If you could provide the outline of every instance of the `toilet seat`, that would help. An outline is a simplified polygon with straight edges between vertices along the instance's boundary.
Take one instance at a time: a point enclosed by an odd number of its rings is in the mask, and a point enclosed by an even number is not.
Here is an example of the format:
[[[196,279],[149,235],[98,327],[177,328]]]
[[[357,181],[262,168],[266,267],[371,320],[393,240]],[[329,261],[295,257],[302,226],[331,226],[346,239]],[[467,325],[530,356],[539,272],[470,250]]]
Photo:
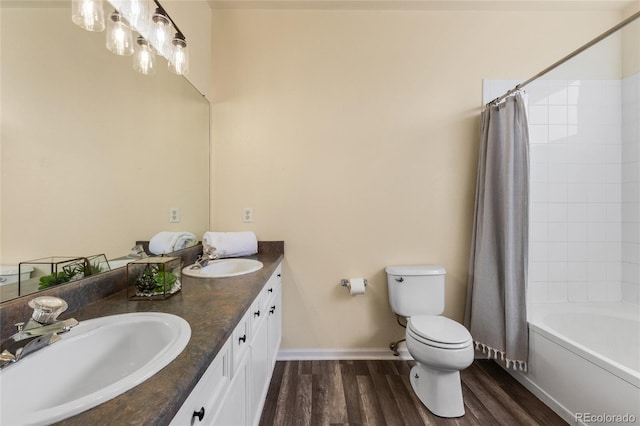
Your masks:
[[[462,349],[472,345],[472,338],[469,332],[464,326],[453,320],[442,316],[429,315],[411,316],[407,326],[407,332],[411,337],[424,344],[435,347],[445,349]]]

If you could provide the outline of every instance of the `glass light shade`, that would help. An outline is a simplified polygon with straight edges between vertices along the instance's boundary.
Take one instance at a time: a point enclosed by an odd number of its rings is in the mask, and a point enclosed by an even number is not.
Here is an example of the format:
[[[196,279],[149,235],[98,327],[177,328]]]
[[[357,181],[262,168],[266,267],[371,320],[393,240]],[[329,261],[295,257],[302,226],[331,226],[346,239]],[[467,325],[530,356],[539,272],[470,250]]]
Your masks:
[[[182,36],[175,35],[177,36],[172,40],[172,48],[168,62],[168,67],[171,72],[181,75],[186,75],[189,71],[189,54],[186,42]]]
[[[158,8],[152,17],[149,39],[152,46],[156,49],[158,53],[165,57],[169,56],[171,48],[171,43],[173,31],[173,26],[170,20],[162,10]]]
[[[127,21],[131,29],[143,34],[147,34],[150,23],[152,9],[150,0],[128,0],[123,2],[122,6],[119,10],[121,14]]]
[[[106,45],[107,49],[116,54],[124,56],[128,56],[132,55],[134,51],[133,44],[133,39],[131,30],[122,18],[119,12],[115,11],[111,13],[107,23],[107,30]]]
[[[105,29],[103,0],[72,0],[72,21],[77,25],[86,30],[90,31],[99,32]]]
[[[155,74],[155,54],[148,41],[142,37],[138,37],[137,42],[137,47],[133,59],[133,66],[134,70],[146,75],[150,75]]]

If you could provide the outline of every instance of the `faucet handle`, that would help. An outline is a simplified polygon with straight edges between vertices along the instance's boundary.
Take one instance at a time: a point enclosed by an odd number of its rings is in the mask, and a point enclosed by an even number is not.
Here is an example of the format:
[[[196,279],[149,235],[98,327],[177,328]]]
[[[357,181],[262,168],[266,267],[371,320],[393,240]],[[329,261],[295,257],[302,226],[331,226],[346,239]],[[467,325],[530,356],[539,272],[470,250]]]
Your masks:
[[[143,244],[136,244],[131,250],[128,256],[128,257],[137,258],[144,258],[148,257],[142,245]]]
[[[68,308],[67,302],[60,298],[49,296],[41,296],[29,301],[28,305],[35,310],[32,314],[32,318],[40,324],[51,324],[55,322],[58,315],[63,312]]]

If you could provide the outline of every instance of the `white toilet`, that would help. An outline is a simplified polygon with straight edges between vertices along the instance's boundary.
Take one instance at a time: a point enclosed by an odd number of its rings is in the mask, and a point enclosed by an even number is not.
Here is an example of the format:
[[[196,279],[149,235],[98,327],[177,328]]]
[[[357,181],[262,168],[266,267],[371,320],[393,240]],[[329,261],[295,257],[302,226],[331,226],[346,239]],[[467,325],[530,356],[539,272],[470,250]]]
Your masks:
[[[417,363],[410,372],[410,381],[416,394],[425,406],[434,414],[441,417],[459,417],[465,414],[459,371],[470,366],[474,357],[472,338],[468,330],[456,321],[440,316],[444,310],[446,268],[435,265],[413,265],[411,266],[390,266],[386,268],[390,304],[393,312],[407,318],[406,342],[408,350]]]

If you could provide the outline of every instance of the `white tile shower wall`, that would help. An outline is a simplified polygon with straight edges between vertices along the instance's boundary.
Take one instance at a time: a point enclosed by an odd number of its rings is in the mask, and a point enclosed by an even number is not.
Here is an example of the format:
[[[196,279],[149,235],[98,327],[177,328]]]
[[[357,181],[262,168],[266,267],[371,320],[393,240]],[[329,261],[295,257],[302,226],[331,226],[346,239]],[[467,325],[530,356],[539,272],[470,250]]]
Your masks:
[[[640,167],[640,157],[639,153],[640,141],[640,72],[622,80],[622,176],[621,180],[622,188],[622,205],[621,209],[622,229],[622,300],[628,303],[640,304],[640,228],[639,224],[640,216],[640,187],[639,183]]]
[[[530,214],[529,301],[619,301],[622,297],[622,235],[625,230],[622,225],[622,188],[621,81],[615,80],[538,80],[527,87],[530,134]],[[504,86],[513,87],[512,81],[494,81],[484,82],[485,99],[491,100],[503,93]]]

